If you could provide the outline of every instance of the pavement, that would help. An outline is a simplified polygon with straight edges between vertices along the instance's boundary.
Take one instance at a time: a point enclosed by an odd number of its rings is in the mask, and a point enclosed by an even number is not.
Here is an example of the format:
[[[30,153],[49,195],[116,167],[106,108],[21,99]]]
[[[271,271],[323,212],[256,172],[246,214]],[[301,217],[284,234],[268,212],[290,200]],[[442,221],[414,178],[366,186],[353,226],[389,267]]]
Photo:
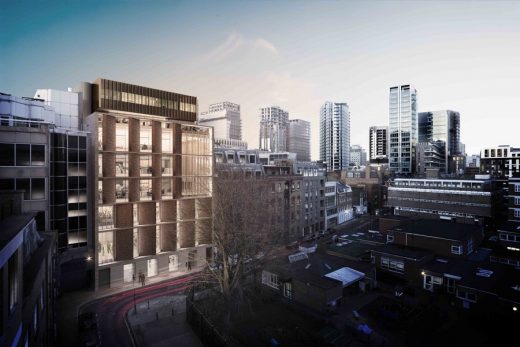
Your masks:
[[[147,296],[160,294],[165,295],[169,289],[171,295],[176,289],[178,280],[183,280],[180,285],[181,291],[185,291],[187,285],[185,282],[199,270],[194,268],[192,271],[177,271],[174,278],[169,274],[147,278],[146,286],[140,287],[138,283],[129,283],[106,289],[99,289],[98,291],[86,290],[76,291],[62,294],[56,301],[57,343],[58,346],[77,346],[79,334],[78,329],[78,317],[81,312],[85,312],[89,309],[88,305],[97,302],[108,301],[109,305],[113,305],[122,299],[128,300],[128,296],[132,296],[133,300],[134,287],[136,294],[136,301],[145,300]],[[125,311],[121,317],[124,318]],[[114,299],[119,296],[119,300]],[[124,324],[124,320],[119,322]],[[103,345],[111,346],[104,343]],[[128,331],[125,327],[128,336]]]
[[[132,309],[127,313],[126,317],[129,327],[133,334],[136,346],[141,347],[164,347],[168,346],[185,347],[191,346],[196,347],[203,347],[202,343],[186,321],[186,295],[173,295],[171,296],[162,296],[150,300],[144,301],[137,305],[137,313]]]

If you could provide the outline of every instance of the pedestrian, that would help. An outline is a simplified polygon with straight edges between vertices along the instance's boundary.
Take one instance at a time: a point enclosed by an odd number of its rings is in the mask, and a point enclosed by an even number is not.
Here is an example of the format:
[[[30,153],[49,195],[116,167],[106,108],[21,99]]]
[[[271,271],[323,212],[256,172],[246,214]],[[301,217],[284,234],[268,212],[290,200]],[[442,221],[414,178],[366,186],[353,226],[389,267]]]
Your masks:
[[[143,274],[143,286],[145,286],[145,274]]]
[[[133,282],[135,282],[135,273],[133,273]]]
[[[185,264],[186,271],[187,270],[189,270],[188,265],[188,260]]]
[[[191,271],[191,261],[188,261],[188,271]]]

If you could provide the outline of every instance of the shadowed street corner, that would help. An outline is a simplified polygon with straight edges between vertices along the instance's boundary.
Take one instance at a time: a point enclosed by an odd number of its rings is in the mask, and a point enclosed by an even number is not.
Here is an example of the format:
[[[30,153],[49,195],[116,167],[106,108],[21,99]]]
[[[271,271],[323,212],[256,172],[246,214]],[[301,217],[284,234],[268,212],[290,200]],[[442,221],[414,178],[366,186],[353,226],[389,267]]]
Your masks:
[[[191,347],[202,347],[203,345],[193,331],[186,320],[186,295],[177,295],[173,296],[163,296],[144,301],[137,305],[137,314],[133,308],[125,316],[137,347],[160,347],[164,346]]]

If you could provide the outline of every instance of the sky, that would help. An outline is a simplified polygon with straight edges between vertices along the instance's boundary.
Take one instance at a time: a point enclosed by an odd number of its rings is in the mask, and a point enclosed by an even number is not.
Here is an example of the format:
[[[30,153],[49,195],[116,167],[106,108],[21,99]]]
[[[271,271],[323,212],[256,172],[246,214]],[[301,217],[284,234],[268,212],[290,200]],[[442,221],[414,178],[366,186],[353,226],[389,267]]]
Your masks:
[[[313,159],[319,159],[319,108],[325,101],[348,102],[351,114],[351,144],[359,144],[368,150],[368,130],[371,125],[388,125],[388,87],[401,84],[412,84],[418,90],[418,108],[420,112],[448,109],[461,113],[461,138],[468,154],[478,153],[482,147],[506,144],[519,147],[520,107],[520,1],[369,1],[225,1],[93,1],[87,0],[51,1],[3,0],[0,15],[0,91],[20,96],[33,96],[37,88],[65,89],[100,77],[197,96],[200,111],[205,111],[210,103],[229,101],[241,104],[244,138],[251,148],[258,148],[259,108],[275,104],[288,111],[290,117],[311,121],[311,150]]]

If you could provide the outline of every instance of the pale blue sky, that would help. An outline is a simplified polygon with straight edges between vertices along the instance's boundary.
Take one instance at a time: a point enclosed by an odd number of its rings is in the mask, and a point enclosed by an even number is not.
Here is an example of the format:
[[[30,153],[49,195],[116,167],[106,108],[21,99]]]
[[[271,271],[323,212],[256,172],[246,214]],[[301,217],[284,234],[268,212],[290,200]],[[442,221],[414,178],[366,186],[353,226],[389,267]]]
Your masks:
[[[314,2],[296,1],[217,2],[127,1],[17,1],[3,0],[0,15],[0,91],[31,97],[37,88],[63,89],[102,77],[198,96],[200,109],[205,110],[208,104],[226,100],[242,105],[245,138],[253,149],[258,146],[258,108],[275,103],[288,110],[291,118],[301,118],[312,121],[312,158],[318,158],[318,120],[320,104],[327,100],[349,103],[351,110],[351,143],[368,147],[368,126],[388,124],[388,88],[392,85],[410,83],[417,87],[420,112],[448,108],[461,112],[462,138],[468,153],[477,153],[481,147],[508,144],[519,146],[520,110],[520,2],[376,1],[367,2],[339,1]]]

